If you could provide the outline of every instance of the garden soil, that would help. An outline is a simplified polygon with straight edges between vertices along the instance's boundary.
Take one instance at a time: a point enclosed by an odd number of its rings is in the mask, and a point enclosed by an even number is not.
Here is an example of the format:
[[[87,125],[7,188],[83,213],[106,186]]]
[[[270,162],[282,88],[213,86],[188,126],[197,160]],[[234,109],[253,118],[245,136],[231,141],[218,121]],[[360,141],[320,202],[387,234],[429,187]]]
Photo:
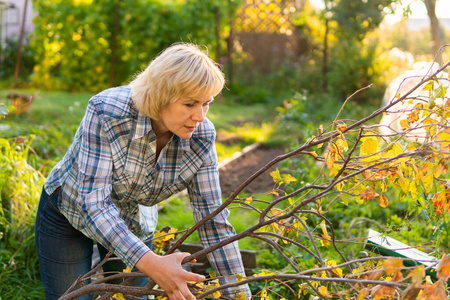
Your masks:
[[[268,147],[261,146],[253,150],[242,155],[226,165],[219,169],[221,187],[223,196],[226,197],[230,196],[241,184],[264,166],[278,156],[286,153],[283,147],[268,148]],[[242,191],[249,194],[253,194],[270,191],[273,188],[274,182],[270,174],[278,166],[275,165],[258,177]]]

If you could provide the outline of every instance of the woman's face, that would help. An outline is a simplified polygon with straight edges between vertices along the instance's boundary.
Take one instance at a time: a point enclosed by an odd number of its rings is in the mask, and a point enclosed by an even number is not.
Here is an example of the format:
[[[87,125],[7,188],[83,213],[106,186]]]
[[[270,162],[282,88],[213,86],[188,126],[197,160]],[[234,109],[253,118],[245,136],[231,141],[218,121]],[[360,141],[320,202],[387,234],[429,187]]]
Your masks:
[[[206,96],[198,98],[181,98],[174,102],[167,105],[161,110],[160,119],[152,122],[157,136],[164,136],[173,133],[182,139],[186,139],[190,138],[197,127],[204,120],[210,104],[213,100],[213,96]]]

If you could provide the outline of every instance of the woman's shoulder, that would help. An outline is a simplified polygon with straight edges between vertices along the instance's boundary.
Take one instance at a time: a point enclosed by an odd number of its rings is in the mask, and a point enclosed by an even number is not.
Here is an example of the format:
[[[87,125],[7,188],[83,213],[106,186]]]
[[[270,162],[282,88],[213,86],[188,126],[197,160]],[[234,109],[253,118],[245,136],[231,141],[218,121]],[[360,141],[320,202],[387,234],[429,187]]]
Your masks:
[[[112,119],[130,117],[130,115],[136,113],[133,107],[131,99],[131,90],[129,86],[120,86],[107,89],[97,94],[90,99],[90,103],[94,106],[98,114],[102,115],[105,118],[114,118]]]

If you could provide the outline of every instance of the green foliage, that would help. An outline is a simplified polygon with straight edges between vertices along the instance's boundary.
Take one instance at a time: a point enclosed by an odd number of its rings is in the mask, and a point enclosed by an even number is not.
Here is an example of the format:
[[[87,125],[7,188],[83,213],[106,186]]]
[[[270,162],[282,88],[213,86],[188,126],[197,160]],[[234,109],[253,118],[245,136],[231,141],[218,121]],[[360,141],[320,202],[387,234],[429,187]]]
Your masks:
[[[300,88],[308,89],[310,91],[322,91],[343,100],[360,88],[373,84],[373,88],[367,93],[356,95],[354,99],[363,102],[372,99],[381,98],[384,90],[383,74],[384,70],[378,67],[379,60],[377,59],[381,52],[378,37],[370,36],[380,24],[386,11],[389,7],[391,0],[363,1],[355,1],[349,0],[337,1],[329,0],[326,9],[320,13],[308,12],[298,14],[294,21],[302,30],[301,35],[315,33],[316,39],[309,39],[313,44],[313,50],[309,56],[299,61],[300,65],[300,70],[298,74],[301,84]],[[327,47],[325,48],[324,41],[326,37]],[[329,34],[324,36],[325,29]]]
[[[214,11],[216,1],[162,1],[158,0],[120,1],[109,1],[103,0],[89,1],[54,1],[41,0],[33,2],[37,15],[34,21],[36,26],[31,43],[37,63],[31,80],[36,87],[47,89],[80,90],[98,91],[109,86],[114,42],[115,14],[117,8],[119,15],[118,32],[116,42],[116,49],[114,86],[128,82],[134,74],[147,65],[150,60],[166,47],[182,40],[206,45],[211,49],[214,45]]]
[[[34,220],[40,193],[44,180],[43,176],[27,163],[27,159],[32,139],[26,140],[17,139],[13,142],[0,138],[0,238],[0,282],[0,295],[7,298],[18,298],[22,296],[31,299],[37,299],[42,298],[42,287],[36,286],[36,282],[39,283],[38,278],[37,258],[34,240]]]
[[[385,86],[378,80],[382,74],[380,70],[376,68],[376,59],[379,54],[378,47],[378,41],[366,41],[366,43],[355,43],[350,39],[343,39],[332,49],[329,69],[331,69],[327,75],[328,81],[327,91],[333,95],[335,95],[344,100],[356,91],[371,84],[375,85],[368,92],[355,94],[354,99],[360,102],[369,99],[373,99],[375,95],[382,95]],[[367,96],[372,94],[372,98]]]
[[[336,34],[339,39],[343,39],[360,42],[365,38],[366,34],[379,26],[384,17],[383,10],[396,0],[383,0],[363,1],[341,0],[339,1],[328,1],[332,3],[332,19],[338,23],[338,27]]]
[[[15,64],[17,59],[18,47],[18,40],[11,38],[7,38],[4,47],[0,49],[0,56],[3,60],[0,60],[0,78],[4,79],[11,76],[15,71]],[[31,72],[33,68],[34,64],[33,54],[29,45],[28,41],[25,41],[22,50],[21,60],[19,73],[22,78]]]

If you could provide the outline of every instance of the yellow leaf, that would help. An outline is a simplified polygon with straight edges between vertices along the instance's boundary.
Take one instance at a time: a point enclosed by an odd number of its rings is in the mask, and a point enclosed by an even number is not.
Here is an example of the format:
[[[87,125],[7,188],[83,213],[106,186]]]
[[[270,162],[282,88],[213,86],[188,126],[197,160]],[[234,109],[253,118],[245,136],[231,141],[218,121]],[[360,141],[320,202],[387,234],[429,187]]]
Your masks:
[[[434,178],[433,174],[428,174],[430,175],[426,175],[422,180],[422,183],[423,181],[427,193],[430,193],[433,187],[433,184]]]
[[[405,130],[409,129],[410,125],[409,127],[409,123],[406,119],[402,119],[401,121],[400,119],[400,124],[403,130]]]
[[[245,201],[245,203],[249,204],[253,201],[252,197],[247,197]]]
[[[329,241],[330,239],[331,241],[331,236],[328,234],[325,221],[322,221],[320,224],[323,234],[321,235],[323,239],[320,240],[321,245],[327,247],[331,245]]]
[[[344,152],[348,150],[348,145],[346,140],[344,139],[337,139],[336,144],[338,148],[341,152]]]
[[[425,266],[421,265],[413,269],[408,275],[410,277],[413,284],[418,284],[420,285],[422,281],[425,274],[424,267]]]
[[[269,194],[273,194],[274,195],[279,196],[279,193],[275,190],[273,190],[269,192]]]
[[[328,150],[325,156],[325,160],[326,162],[327,168],[331,170],[333,167],[334,163],[337,159],[337,154],[336,156],[337,151],[336,146],[333,144],[332,144],[327,147]]]
[[[347,129],[347,125],[344,123],[339,124],[337,125],[337,129],[339,132],[343,132]]]
[[[261,292],[261,296],[260,300],[271,300],[271,299],[267,297],[267,292],[268,291],[264,290]]]
[[[238,273],[237,272],[236,277],[238,280],[238,281],[242,281],[246,279],[245,278],[242,274]]]
[[[327,297],[331,297],[331,296],[326,287],[324,286],[320,286],[318,289],[318,290],[323,296]]]
[[[365,299],[368,294],[368,292],[366,288],[365,288],[361,290],[358,295],[357,300],[361,300]]]
[[[123,273],[129,273],[133,270],[129,267],[125,267],[127,268],[123,269]]]
[[[431,80],[424,86],[423,91],[428,91],[426,90],[432,91],[434,86],[434,82]]]
[[[409,143],[407,147],[408,150],[412,152],[412,151],[416,150],[416,144],[414,143]]]
[[[389,204],[389,202],[386,196],[384,195],[380,195],[379,198],[379,203],[380,207],[386,208]]]
[[[364,204],[364,199],[363,199],[359,196],[355,196],[355,200],[357,203],[358,204]]]
[[[382,182],[381,183],[380,187],[382,192],[386,192],[387,190],[387,186],[385,182],[384,181]]]
[[[287,175],[282,175],[284,176],[283,183],[286,183],[295,182],[298,180],[289,174]]]
[[[409,192],[410,184],[410,180],[407,178],[405,178],[401,179],[401,177],[399,181],[398,181],[401,188],[404,193],[407,194]]]
[[[314,151],[310,151],[312,152],[307,152],[315,158],[319,157],[318,156],[318,154]]]
[[[261,232],[270,232],[270,226],[268,225],[264,225],[266,226],[262,226],[259,230]]]
[[[441,131],[437,136],[438,141],[441,141],[441,148],[446,149],[448,149],[450,146],[450,133],[446,131]]]
[[[274,222],[270,224],[273,228],[274,229],[277,231],[280,231],[279,225],[275,222]]]
[[[271,209],[271,211],[272,216],[274,216],[275,217],[280,215],[284,213],[284,211],[280,209],[276,208],[275,208]]]
[[[368,201],[375,197],[379,196],[373,188],[367,185],[366,190],[365,190],[358,196],[360,196],[362,200]]]
[[[118,300],[126,300],[123,295],[122,293],[117,293],[112,296],[112,297]]]
[[[383,157],[390,158],[390,157],[394,157],[402,153],[403,153],[403,149],[400,143],[397,142],[390,146],[388,151],[386,151],[383,155]]]
[[[416,182],[418,181],[412,181],[410,182],[409,191],[410,193],[412,198],[415,199],[418,197],[419,193],[418,188],[417,190],[417,186]]]
[[[235,299],[238,300],[246,300],[245,293],[246,292],[242,291],[240,292],[235,292]]]
[[[175,234],[170,234],[164,237],[165,242],[166,241],[170,240],[175,238]],[[174,228],[171,228],[168,233],[175,233],[179,230],[178,229]]]
[[[372,155],[378,151],[378,149],[379,143],[377,139],[371,138],[366,138],[361,145],[360,151],[360,155],[363,156],[367,156]]]
[[[270,174],[270,175],[273,179],[275,183],[276,182],[282,179],[279,171],[277,167],[276,170],[272,171]]]
[[[345,186],[344,181],[342,181],[336,184],[336,188],[338,191],[342,191]]]
[[[274,272],[262,269],[263,270],[259,270],[259,272],[254,274],[253,276],[259,277],[258,276],[274,275],[277,273],[275,272]]]

